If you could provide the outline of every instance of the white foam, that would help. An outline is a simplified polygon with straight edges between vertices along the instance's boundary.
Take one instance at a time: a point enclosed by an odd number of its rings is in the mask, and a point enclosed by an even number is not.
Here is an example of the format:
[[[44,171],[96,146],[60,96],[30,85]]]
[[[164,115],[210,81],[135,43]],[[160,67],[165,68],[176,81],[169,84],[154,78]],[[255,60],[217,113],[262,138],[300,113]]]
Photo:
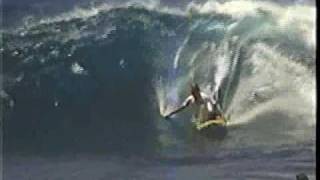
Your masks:
[[[313,47],[316,45],[315,23],[316,21],[316,9],[314,6],[306,5],[302,5],[292,4],[294,5],[281,6],[275,3],[264,1],[235,0],[222,3],[215,1],[208,1],[204,3],[189,3],[187,10],[190,11],[199,13],[208,14],[215,13],[228,15],[236,19],[241,19],[245,17],[252,16],[258,16],[262,13],[266,13],[270,14],[278,25],[278,29],[282,28],[286,31],[292,29],[299,32],[296,34],[299,35],[304,39],[307,44]]]
[[[174,65],[173,65],[175,69],[178,67],[178,64],[181,54],[183,50],[187,44],[189,40],[190,36],[187,36],[180,47],[178,49],[174,59]]]
[[[100,13],[109,11],[113,9],[121,8],[136,7],[142,7],[148,10],[175,15],[185,16],[186,14],[185,12],[180,9],[171,7],[164,6],[160,5],[160,1],[152,0],[145,1],[137,0],[132,0],[128,2],[120,4],[113,4],[105,2],[106,3],[101,3],[98,5],[92,5],[88,7],[84,7],[86,8],[76,6],[73,10],[62,13],[58,15],[47,17],[43,17],[39,20],[36,20],[36,18],[29,16],[25,18],[23,27],[18,29],[20,33],[24,33],[24,28],[31,28],[40,24],[48,24],[58,22],[66,22],[70,21],[74,19],[80,19],[85,20],[92,17],[96,16]]]
[[[311,73],[309,72],[307,68],[300,64],[278,53],[276,48],[270,47],[261,43],[252,47],[252,56],[247,61],[242,68],[249,66],[253,67],[254,74],[241,80],[241,82],[230,106],[228,109],[227,113],[237,114],[235,120],[234,124],[237,124],[250,121],[251,118],[257,114],[261,113],[261,111],[271,110],[272,108],[276,108],[289,111],[292,114],[296,114],[298,109],[302,106],[307,108],[299,112],[306,115],[305,124],[312,125],[316,124],[312,113],[315,109],[315,105],[313,101],[315,94],[314,95],[315,89],[314,80]],[[255,88],[260,88],[260,93],[266,95],[266,100],[271,99],[271,101],[266,104],[265,103],[259,106],[256,104],[250,104],[250,99],[249,97],[252,92],[257,92]],[[277,105],[273,99],[277,99],[283,97],[290,99],[291,105],[284,103],[289,101],[282,101],[280,104],[277,100]],[[295,107],[292,103],[297,103]],[[259,87],[268,87],[263,89]]]
[[[71,66],[71,71],[75,74],[83,75],[87,73],[86,72],[84,68],[77,62],[74,62]]]

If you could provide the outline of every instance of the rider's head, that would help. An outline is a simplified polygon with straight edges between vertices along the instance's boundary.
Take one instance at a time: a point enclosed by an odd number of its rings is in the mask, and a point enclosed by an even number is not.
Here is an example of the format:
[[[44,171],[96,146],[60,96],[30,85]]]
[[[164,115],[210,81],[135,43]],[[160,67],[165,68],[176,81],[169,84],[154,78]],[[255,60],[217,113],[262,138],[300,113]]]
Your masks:
[[[201,98],[200,92],[200,88],[199,88],[198,84],[195,83],[191,85],[191,93],[196,99]]]

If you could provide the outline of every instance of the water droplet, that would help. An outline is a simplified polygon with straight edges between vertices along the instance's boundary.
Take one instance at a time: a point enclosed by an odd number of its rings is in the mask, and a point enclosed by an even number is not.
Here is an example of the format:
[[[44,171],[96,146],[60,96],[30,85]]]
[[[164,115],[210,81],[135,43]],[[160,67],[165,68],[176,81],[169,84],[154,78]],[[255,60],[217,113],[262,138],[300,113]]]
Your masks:
[[[12,53],[13,56],[17,56],[19,53],[17,50]]]
[[[125,68],[126,64],[125,60],[123,59],[122,58],[119,62],[119,66],[122,68]]]
[[[57,101],[55,101],[54,104],[55,107],[59,106],[59,102]]]
[[[10,100],[9,105],[11,108],[15,105],[15,102],[12,100]]]
[[[86,72],[82,66],[77,62],[76,62],[72,64],[71,67],[71,71],[75,74],[86,74]]]

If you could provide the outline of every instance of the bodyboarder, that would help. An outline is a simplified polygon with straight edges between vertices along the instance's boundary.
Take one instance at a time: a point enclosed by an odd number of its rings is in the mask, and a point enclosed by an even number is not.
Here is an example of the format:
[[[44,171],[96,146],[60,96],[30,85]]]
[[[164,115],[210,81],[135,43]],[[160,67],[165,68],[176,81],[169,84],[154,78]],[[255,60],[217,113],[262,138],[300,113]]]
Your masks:
[[[195,111],[194,118],[197,123],[201,123],[205,122],[209,120],[214,120],[218,119],[222,117],[222,113],[221,109],[216,100],[215,96],[211,97],[200,90],[198,84],[193,84],[195,85],[191,85],[191,95],[189,95],[181,105],[176,109],[164,116],[167,120],[168,119],[173,115],[181,111],[187,107],[192,106],[194,106]]]

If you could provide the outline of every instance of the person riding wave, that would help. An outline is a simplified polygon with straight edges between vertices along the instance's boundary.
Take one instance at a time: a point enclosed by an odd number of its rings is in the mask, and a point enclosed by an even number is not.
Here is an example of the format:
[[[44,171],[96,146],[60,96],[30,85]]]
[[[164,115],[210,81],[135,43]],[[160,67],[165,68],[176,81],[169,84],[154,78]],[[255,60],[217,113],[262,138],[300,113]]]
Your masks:
[[[179,107],[165,116],[163,116],[167,119],[171,117],[173,115],[181,111],[187,107],[192,106],[194,106],[195,110],[195,117],[194,117],[196,121],[201,123],[206,121],[211,120],[219,119],[222,115],[222,111],[215,98],[215,96],[211,97],[200,90],[198,84],[193,84],[195,85],[191,85],[191,93]]]

